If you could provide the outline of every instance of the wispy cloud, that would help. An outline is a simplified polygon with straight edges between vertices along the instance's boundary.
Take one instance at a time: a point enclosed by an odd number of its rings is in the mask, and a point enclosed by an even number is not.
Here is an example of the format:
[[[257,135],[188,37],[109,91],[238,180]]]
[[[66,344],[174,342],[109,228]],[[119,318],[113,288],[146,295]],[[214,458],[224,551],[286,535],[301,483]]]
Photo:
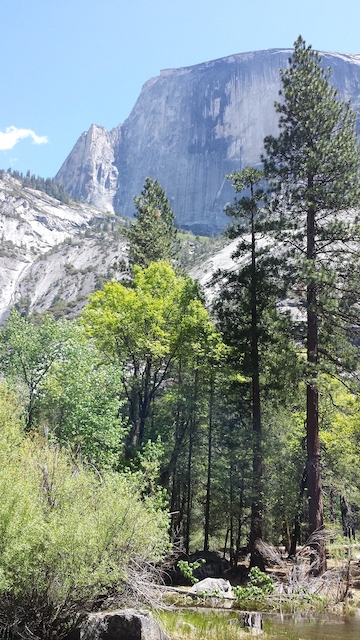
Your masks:
[[[11,149],[22,139],[31,137],[35,144],[43,144],[48,142],[48,138],[45,136],[39,136],[33,131],[29,129],[20,129],[13,126],[5,128],[5,132],[0,132],[0,150],[7,150]]]

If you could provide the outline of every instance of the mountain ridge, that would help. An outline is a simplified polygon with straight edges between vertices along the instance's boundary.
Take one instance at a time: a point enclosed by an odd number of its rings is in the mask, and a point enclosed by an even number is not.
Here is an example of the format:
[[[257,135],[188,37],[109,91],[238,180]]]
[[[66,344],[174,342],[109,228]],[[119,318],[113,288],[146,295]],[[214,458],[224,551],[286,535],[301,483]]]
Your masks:
[[[92,125],[88,131],[82,134],[55,177],[73,197],[80,198],[85,202],[130,218],[134,215],[133,196],[139,195],[147,176],[157,179],[166,192],[176,216],[178,225],[198,233],[219,233],[228,224],[224,208],[234,198],[231,186],[225,179],[225,175],[249,165],[259,165],[265,135],[276,135],[278,128],[278,115],[273,107],[281,86],[279,69],[287,66],[292,49],[270,49],[236,54],[191,66],[163,70],[145,83],[127,120],[110,131],[98,125]],[[332,67],[333,83],[343,100],[351,99],[353,107],[357,114],[357,126],[360,133],[360,55],[320,52],[323,57],[323,65]]]

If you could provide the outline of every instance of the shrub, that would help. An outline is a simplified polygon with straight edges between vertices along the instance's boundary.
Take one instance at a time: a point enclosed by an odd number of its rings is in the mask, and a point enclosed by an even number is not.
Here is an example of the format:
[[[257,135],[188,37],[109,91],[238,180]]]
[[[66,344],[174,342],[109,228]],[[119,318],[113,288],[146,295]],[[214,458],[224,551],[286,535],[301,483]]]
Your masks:
[[[255,600],[262,599],[271,594],[274,590],[274,583],[273,579],[257,567],[251,567],[249,574],[249,582],[246,586],[242,587],[241,586],[233,587],[233,594],[240,600]]]
[[[23,439],[8,420],[3,420],[0,426],[0,481],[2,489],[0,503],[0,633],[46,638],[61,637],[75,624],[81,610],[92,608],[96,602],[121,589],[126,583],[132,565],[157,560],[166,549],[168,520],[157,495],[141,498],[139,478],[109,472],[101,477],[80,464],[74,465],[60,448],[51,448],[41,441],[28,438]]]
[[[179,569],[183,576],[189,580],[191,584],[195,584],[200,581],[193,575],[194,571],[201,566],[206,563],[206,559],[199,559],[198,561],[190,562],[183,560],[179,560],[177,564]]]

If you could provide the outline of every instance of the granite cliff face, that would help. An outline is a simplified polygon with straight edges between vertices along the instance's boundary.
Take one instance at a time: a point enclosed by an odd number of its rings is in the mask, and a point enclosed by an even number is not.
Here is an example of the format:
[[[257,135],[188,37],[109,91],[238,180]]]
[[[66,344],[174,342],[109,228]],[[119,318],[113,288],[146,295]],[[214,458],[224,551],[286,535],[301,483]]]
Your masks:
[[[116,194],[119,174],[116,164],[115,151],[119,145],[119,138],[121,130],[121,125],[110,132],[103,127],[91,125],[89,131],[82,134],[78,140],[63,166],[57,175],[58,181],[68,185],[68,192],[77,198],[101,210],[113,212],[112,202]]]
[[[121,277],[122,260],[127,256],[126,244],[121,234],[121,222],[105,216],[99,211],[85,204],[65,205],[44,193],[22,186],[18,180],[6,173],[0,180],[0,233],[1,237],[0,260],[0,325],[6,318],[11,307],[16,305],[23,311],[43,312],[51,308],[56,311],[66,310],[66,314],[77,315],[92,291],[102,284],[104,279]]]
[[[273,104],[281,87],[279,69],[286,67],[291,50],[269,50],[239,54],[187,68],[165,70],[145,84],[129,118],[121,125],[109,132],[102,127],[94,125],[82,135],[55,178],[64,185],[71,195],[106,211],[117,212],[129,218],[134,214],[133,196],[140,193],[146,177],[158,179],[170,200],[179,225],[197,231],[217,232],[228,223],[223,208],[234,196],[231,186],[224,178],[232,170],[259,163],[264,137],[277,132],[277,116]],[[332,68],[334,85],[338,88],[340,99],[351,99],[354,110],[360,113],[360,55],[343,55],[332,53],[323,53],[323,64]]]

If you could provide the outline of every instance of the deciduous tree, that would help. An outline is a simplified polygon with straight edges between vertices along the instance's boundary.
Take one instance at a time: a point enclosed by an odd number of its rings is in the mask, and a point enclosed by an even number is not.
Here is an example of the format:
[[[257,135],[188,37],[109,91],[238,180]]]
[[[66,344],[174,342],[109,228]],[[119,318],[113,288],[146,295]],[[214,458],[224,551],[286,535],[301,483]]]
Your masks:
[[[199,326],[209,317],[200,298],[197,284],[189,278],[178,277],[167,262],[155,262],[146,268],[135,267],[133,288],[126,287],[116,281],[109,282],[102,291],[95,292],[83,314],[83,321],[89,333],[106,356],[115,362],[121,363],[123,370],[122,380],[127,402],[127,411],[131,427],[128,440],[129,449],[135,449],[144,443],[146,426],[155,399],[162,393],[174,374],[174,366],[184,352],[191,350],[193,336],[198,336]]]

